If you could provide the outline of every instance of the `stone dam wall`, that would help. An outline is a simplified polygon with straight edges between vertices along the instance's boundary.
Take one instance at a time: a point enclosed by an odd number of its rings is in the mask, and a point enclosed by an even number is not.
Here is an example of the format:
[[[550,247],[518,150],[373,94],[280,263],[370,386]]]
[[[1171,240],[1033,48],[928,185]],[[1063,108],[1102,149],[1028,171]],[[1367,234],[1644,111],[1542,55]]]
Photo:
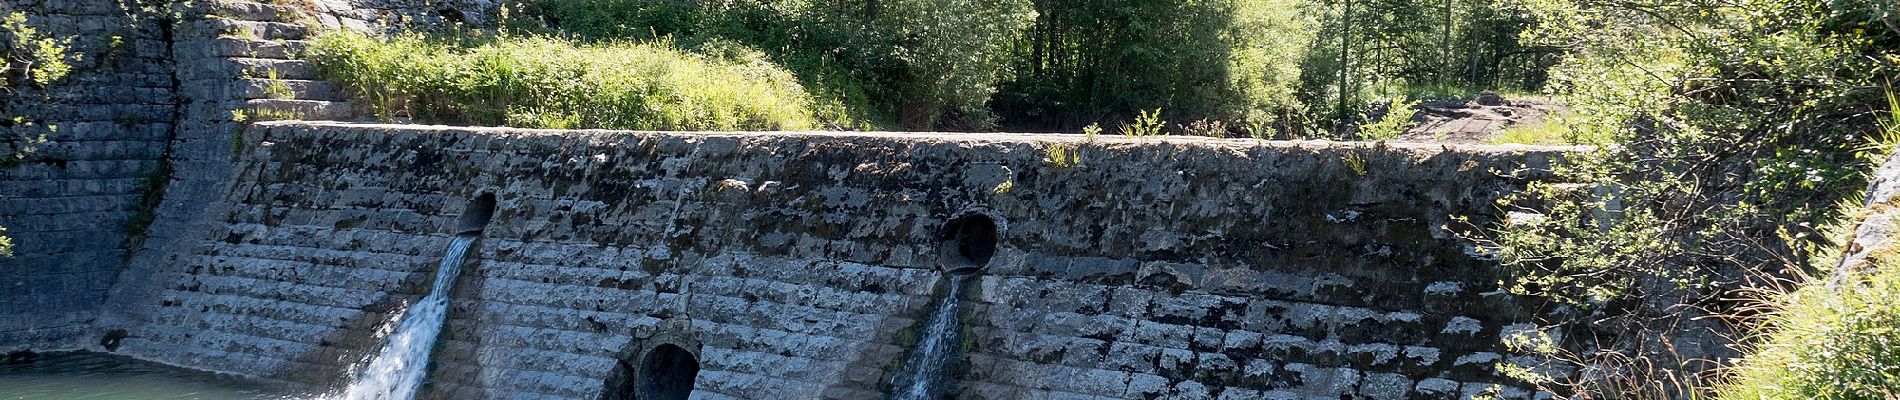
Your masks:
[[[111,1],[28,0],[0,3],[0,17],[18,11],[41,37],[72,38],[69,52],[86,56],[69,61],[73,70],[56,86],[44,88],[33,85],[6,86],[7,81],[18,79],[14,70],[0,71],[0,225],[17,245],[14,257],[0,257],[0,353],[22,347],[61,347],[88,331],[111,284],[126,264],[129,227],[153,185],[147,184],[160,170],[178,115],[171,52],[172,31],[164,25],[140,22]],[[31,149],[26,158],[15,156],[25,149]]]
[[[335,387],[349,366],[365,358],[400,307],[420,297],[452,235],[481,226],[485,197],[493,196],[493,213],[458,279],[426,394],[436,398],[596,398],[658,348],[686,349],[700,365],[694,398],[881,398],[938,298],[962,295],[960,355],[951,377],[963,398],[1460,398],[1499,388],[1506,399],[1532,395],[1494,369],[1497,362],[1533,362],[1507,354],[1497,340],[1541,310],[1495,290],[1498,271],[1445,229],[1455,214],[1481,224],[1497,220],[1495,200],[1540,175],[1566,149],[1077,136],[839,133],[647,133],[270,122],[250,126],[234,159],[210,178],[179,177],[152,236],[112,292],[94,333],[121,337],[107,350],[144,359],[319,387]],[[994,255],[982,261],[983,247],[945,237],[948,224],[978,219],[994,222]],[[944,266],[982,265],[961,294],[946,293]],[[1051,159],[1050,148],[1076,149],[1078,162]]]
[[[121,274],[142,274],[125,266],[144,248],[169,246],[176,223],[199,220],[197,206],[174,200],[172,208],[159,205],[162,198],[219,199],[233,155],[233,138],[242,128],[232,115],[256,109],[290,110],[322,119],[347,119],[349,104],[337,101],[335,90],[312,74],[309,64],[296,58],[312,28],[374,30],[459,22],[481,24],[489,20],[496,2],[485,0],[412,1],[408,0],[207,0],[183,2],[112,0],[0,0],[0,17],[18,12],[38,35],[64,43],[72,73],[47,86],[25,83],[17,70],[0,74],[0,225],[15,242],[15,256],[0,258],[0,353],[21,349],[61,349],[100,339],[90,332]],[[282,85],[290,94],[269,94],[272,84]]]

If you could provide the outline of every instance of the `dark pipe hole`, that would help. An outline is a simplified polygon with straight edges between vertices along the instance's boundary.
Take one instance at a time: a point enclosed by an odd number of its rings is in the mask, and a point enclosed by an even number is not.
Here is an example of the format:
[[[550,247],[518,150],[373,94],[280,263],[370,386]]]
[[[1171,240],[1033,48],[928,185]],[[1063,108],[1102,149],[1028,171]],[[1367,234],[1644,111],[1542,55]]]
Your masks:
[[[496,204],[495,196],[491,193],[485,193],[470,200],[458,220],[456,234],[474,234],[482,232],[494,215]]]
[[[638,374],[637,397],[641,400],[687,400],[694,387],[697,373],[701,367],[692,352],[671,344],[664,344],[652,350],[642,361]]]
[[[967,274],[974,273],[986,267],[996,252],[998,240],[997,224],[990,217],[980,214],[972,214],[955,219],[945,227],[944,235],[953,254],[945,263],[946,272],[957,274]]]

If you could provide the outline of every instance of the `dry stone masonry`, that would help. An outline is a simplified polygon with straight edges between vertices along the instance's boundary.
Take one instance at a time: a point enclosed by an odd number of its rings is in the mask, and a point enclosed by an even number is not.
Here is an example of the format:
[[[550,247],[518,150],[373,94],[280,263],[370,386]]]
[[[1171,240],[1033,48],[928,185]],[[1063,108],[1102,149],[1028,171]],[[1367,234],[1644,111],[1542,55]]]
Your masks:
[[[456,286],[429,393],[442,398],[596,398],[662,345],[684,350],[697,362],[696,394],[713,398],[880,398],[947,281],[940,269],[967,261],[945,228],[952,219],[979,214],[995,222],[997,246],[966,292],[956,389],[969,398],[1459,398],[1497,389],[1509,399],[1530,395],[1494,370],[1497,362],[1514,362],[1497,337],[1537,311],[1495,290],[1496,266],[1476,258],[1444,228],[1453,214],[1492,221],[1493,203],[1563,154],[1559,149],[1269,142],[1178,138],[1129,140],[1050,135],[579,132],[312,123],[266,123],[252,127],[217,204],[132,265],[155,272],[114,306],[100,329],[123,329],[120,354],[310,385],[332,385],[369,351],[398,306],[419,297],[447,240],[465,230],[464,208],[492,194],[493,216]],[[1080,149],[1080,164],[1051,163],[1044,154],[1052,145]]]

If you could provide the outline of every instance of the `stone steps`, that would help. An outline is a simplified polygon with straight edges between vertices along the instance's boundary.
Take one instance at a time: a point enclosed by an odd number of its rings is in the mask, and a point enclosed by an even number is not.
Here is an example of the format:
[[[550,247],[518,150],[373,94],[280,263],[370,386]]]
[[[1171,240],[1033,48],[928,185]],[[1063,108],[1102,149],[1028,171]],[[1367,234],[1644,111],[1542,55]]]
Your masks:
[[[197,23],[199,29],[206,32],[215,32],[219,38],[228,38],[262,40],[301,40],[307,38],[310,34],[310,28],[303,25],[279,22],[270,22],[224,19],[205,19]]]
[[[298,9],[285,6],[245,1],[214,1],[207,5],[207,14],[238,20],[276,22],[296,22],[300,17]]]
[[[350,103],[338,101],[258,99],[245,101],[245,108],[251,119],[246,122],[260,122],[274,120],[322,120],[343,121],[352,119],[353,114]]]
[[[289,100],[324,100],[329,101],[340,100],[333,85],[326,81],[314,80],[240,78],[237,84],[238,91],[245,100],[264,99]]]
[[[336,86],[320,79],[309,62],[299,59],[310,43],[304,39],[314,35],[317,29],[304,11],[295,7],[244,0],[213,0],[204,5],[208,18],[195,23],[195,27],[216,37],[210,45],[210,55],[227,60],[232,67],[228,95],[235,104],[240,104],[248,122],[291,119],[302,120],[352,120],[352,105],[342,100]]]
[[[238,57],[233,57],[226,59],[235,65],[237,74],[232,75],[238,78],[288,79],[293,80],[315,80],[320,79],[309,62],[300,60]]]
[[[227,37],[216,39],[212,45],[212,55],[219,57],[266,58],[275,59],[296,59],[309,45],[309,41],[299,40],[267,40]]]

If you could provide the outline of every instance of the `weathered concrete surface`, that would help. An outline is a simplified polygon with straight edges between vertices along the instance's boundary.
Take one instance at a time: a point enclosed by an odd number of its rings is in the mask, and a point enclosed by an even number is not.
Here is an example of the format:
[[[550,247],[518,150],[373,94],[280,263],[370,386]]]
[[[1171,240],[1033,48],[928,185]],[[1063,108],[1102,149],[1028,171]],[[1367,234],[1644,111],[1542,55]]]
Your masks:
[[[232,176],[197,219],[165,225],[167,244],[148,246],[133,265],[150,276],[124,282],[99,330],[126,329],[122,354],[207,369],[318,384],[334,384],[346,365],[361,359],[400,306],[418,297],[467,200],[483,192],[498,195],[500,207],[457,287],[431,393],[444,398],[593,398],[616,366],[616,356],[667,341],[697,350],[703,369],[696,385],[706,398],[876,398],[941,286],[940,225],[959,213],[977,209],[1002,221],[1001,249],[970,294],[960,388],[974,398],[1096,398],[1457,397],[1509,382],[1492,369],[1504,356],[1496,337],[1535,311],[1495,291],[1494,265],[1475,259],[1444,228],[1453,214],[1494,221],[1495,199],[1534,178],[1564,149],[1266,142],[1178,138],[1136,140],[1045,135],[652,133],[290,123],[267,123],[251,127]],[[1081,149],[1077,166],[1045,160],[1051,146]]]

